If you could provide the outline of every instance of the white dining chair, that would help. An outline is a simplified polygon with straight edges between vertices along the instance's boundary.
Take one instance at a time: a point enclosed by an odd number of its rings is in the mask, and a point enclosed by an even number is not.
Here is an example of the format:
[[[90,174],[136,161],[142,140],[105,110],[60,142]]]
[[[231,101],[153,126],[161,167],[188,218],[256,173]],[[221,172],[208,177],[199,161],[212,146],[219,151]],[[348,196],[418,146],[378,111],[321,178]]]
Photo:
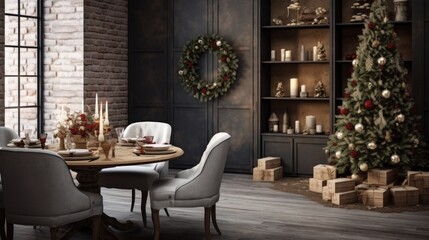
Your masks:
[[[163,208],[178,207],[204,207],[205,211],[204,223],[206,239],[210,239],[210,216],[217,233],[221,235],[216,219],[216,205],[220,196],[220,187],[225,164],[230,146],[231,136],[227,133],[221,132],[216,134],[212,137],[205,150],[198,165],[190,170],[185,170],[185,174],[181,174],[182,178],[167,178],[158,180],[154,182],[150,190],[150,198],[152,215],[152,219],[154,227],[154,239],[158,240],[160,235],[160,231],[159,210]]]
[[[146,207],[147,198],[150,187],[155,180],[166,177],[168,173],[168,162],[160,162],[160,163],[129,166],[122,166],[104,169],[99,173],[99,186],[109,188],[128,189],[132,189],[131,210],[132,212],[133,210],[135,199],[135,189],[141,190],[141,211],[143,223],[145,227],[147,226]],[[169,124],[161,122],[153,122],[148,121],[144,122],[139,122],[133,123],[126,127],[123,135],[124,139],[135,138],[137,130],[141,131],[143,135],[141,136],[154,136],[153,141],[157,143],[170,143],[171,131],[171,127]],[[167,216],[169,212],[165,209]]]

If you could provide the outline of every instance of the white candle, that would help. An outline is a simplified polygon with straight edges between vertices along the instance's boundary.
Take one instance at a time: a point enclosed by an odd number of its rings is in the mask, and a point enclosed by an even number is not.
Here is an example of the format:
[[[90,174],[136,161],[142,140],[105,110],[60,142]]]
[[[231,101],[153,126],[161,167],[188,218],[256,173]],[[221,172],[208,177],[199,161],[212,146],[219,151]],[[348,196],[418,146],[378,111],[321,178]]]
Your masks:
[[[295,123],[295,133],[300,133],[300,124],[299,120],[296,120]]]
[[[307,116],[306,117],[306,128],[310,130],[311,129],[315,129],[316,127],[316,121],[315,116],[311,115]]]
[[[275,50],[271,50],[271,61],[275,61]]]
[[[285,49],[281,49],[281,61],[285,61]]]
[[[104,124],[105,125],[109,126],[109,118],[108,105],[108,101],[106,101],[105,115]]]
[[[273,132],[278,132],[278,125],[276,124],[274,125],[273,126]]]
[[[297,97],[298,95],[298,79],[296,78],[291,78],[290,81],[290,96],[293,97]]]
[[[317,61],[317,46],[313,46],[313,61]]]
[[[316,132],[318,133],[322,133],[323,129],[322,131],[322,125],[318,124],[317,126],[316,124]]]
[[[291,61],[292,60],[291,56],[291,52],[292,51],[289,50],[285,51],[285,61]]]
[[[286,111],[283,115],[283,125],[286,125],[287,127],[288,123],[288,117]]]
[[[306,92],[306,85],[301,85],[301,92]]]
[[[103,120],[102,105],[100,102],[100,107],[99,124],[99,133],[98,140],[99,142],[103,142],[104,141],[104,137]]]
[[[287,126],[288,125],[284,124],[282,126],[282,132],[285,133],[287,132]]]
[[[84,99],[82,99],[81,109],[81,113],[84,113]]]
[[[300,56],[300,61],[305,61],[305,52],[304,45],[301,45]]]
[[[287,129],[287,134],[293,134],[294,130],[292,129]]]
[[[95,106],[95,112],[94,117],[97,118],[98,118],[99,114],[98,113],[98,93],[96,93]]]

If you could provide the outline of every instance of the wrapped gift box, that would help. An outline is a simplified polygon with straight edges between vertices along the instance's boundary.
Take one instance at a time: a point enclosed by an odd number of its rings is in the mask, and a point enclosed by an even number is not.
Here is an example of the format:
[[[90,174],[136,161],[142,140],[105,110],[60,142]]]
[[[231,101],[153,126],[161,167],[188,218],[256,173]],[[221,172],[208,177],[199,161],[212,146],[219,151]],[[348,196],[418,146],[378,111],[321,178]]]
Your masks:
[[[312,178],[310,178],[309,181],[309,190],[314,192],[321,193],[322,193],[322,187],[326,186],[327,182],[327,180],[323,180]]]
[[[337,193],[334,193],[332,196],[332,203],[338,205],[342,205],[355,203],[357,198],[357,195],[356,190],[351,191]]]
[[[381,185],[388,185],[396,181],[398,173],[398,169],[372,169],[368,171],[367,178],[367,182],[368,184]]]
[[[350,191],[355,189],[355,181],[351,179],[345,178],[340,178],[336,179],[332,179],[327,181],[327,185],[330,192],[333,193],[337,193]]]
[[[388,189],[382,188],[377,188],[373,189],[369,189],[362,192],[362,203],[367,206],[379,207],[383,207],[387,205],[389,202],[389,193]]]
[[[392,196],[392,201],[395,206],[414,206],[418,204],[419,202],[419,189],[415,187],[411,186],[397,186],[399,187],[394,187],[390,188],[390,192]]]
[[[266,157],[264,158],[258,159],[258,168],[261,169],[265,169],[263,170],[277,168],[281,166],[281,162],[279,157]]]
[[[326,201],[331,201],[332,199],[332,195],[333,195],[330,191],[329,193],[329,189],[328,186],[323,186],[322,189],[322,199]]]
[[[413,186],[419,188],[429,188],[429,172],[412,171],[408,171],[407,176],[408,174],[408,185]]]
[[[274,181],[279,179],[282,178],[283,174],[283,167],[279,167],[271,169],[264,170],[257,167],[256,166],[253,170],[253,180],[256,181]]]
[[[336,168],[335,166],[320,164],[313,167],[313,178],[321,180],[326,180],[335,179],[336,177]]]

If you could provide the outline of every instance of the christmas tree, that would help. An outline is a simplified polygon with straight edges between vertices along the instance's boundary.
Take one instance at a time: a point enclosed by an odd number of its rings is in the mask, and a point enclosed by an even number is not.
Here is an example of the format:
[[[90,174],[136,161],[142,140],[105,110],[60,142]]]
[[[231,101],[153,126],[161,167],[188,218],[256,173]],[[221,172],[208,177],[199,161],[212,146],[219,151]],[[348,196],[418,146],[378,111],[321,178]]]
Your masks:
[[[352,63],[354,69],[345,89],[343,104],[339,108],[335,126],[336,132],[330,136],[327,146],[325,150],[329,156],[329,161],[336,165],[340,174],[356,174],[372,168],[399,167],[403,169],[407,169],[425,165],[422,155],[422,147],[423,143],[421,129],[418,125],[419,121],[413,101],[408,93],[405,81],[407,70],[404,66],[396,47],[396,35],[392,24],[388,22],[386,8],[384,0],[375,0],[372,5],[368,20],[365,21],[363,32],[359,37],[359,45],[356,52],[357,57]]]

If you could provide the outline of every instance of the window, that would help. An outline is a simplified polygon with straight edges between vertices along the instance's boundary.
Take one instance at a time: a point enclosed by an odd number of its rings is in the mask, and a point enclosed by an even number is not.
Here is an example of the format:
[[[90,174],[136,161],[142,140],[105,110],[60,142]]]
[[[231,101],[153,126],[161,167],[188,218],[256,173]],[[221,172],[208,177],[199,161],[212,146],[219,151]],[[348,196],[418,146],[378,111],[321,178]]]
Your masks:
[[[43,0],[5,0],[5,9],[4,30],[5,28],[4,71],[5,75],[4,80],[4,116],[5,126],[14,129],[19,135],[23,135],[23,129],[42,129],[42,95],[42,69],[43,65],[42,58],[42,30],[43,26],[42,21]]]

